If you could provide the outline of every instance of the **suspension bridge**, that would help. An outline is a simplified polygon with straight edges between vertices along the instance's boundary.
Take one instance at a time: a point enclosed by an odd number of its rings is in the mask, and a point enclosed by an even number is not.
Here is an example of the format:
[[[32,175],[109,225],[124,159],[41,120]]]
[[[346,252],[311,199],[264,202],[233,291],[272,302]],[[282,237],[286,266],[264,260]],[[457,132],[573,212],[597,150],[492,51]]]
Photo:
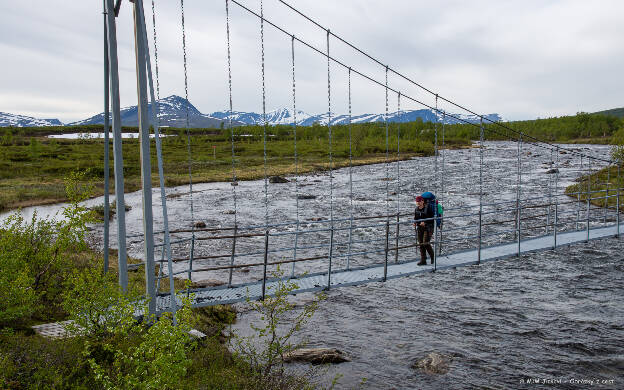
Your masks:
[[[265,298],[280,280],[294,280],[298,286],[292,293],[332,289],[497,260],[620,234],[619,199],[620,167],[606,157],[593,155],[588,150],[549,143],[490,119],[426,87],[353,44],[284,1],[276,0],[288,10],[312,25],[324,36],[326,45],[320,48],[264,16],[263,0],[258,11],[238,0],[224,0],[224,29],[227,51],[228,104],[231,115],[235,102],[232,91],[231,8],[235,7],[258,20],[258,38],[261,48],[261,77],[265,179],[250,189],[237,179],[236,146],[240,139],[230,114],[228,127],[231,145],[230,220],[212,227],[197,227],[197,196],[193,186],[193,160],[187,111],[186,128],[190,187],[184,199],[191,227],[170,229],[158,116],[159,84],[157,10],[152,0],[152,51],[150,47],[143,1],[134,1],[135,46],[142,175],[143,233],[126,235],[116,22],[121,0],[104,0],[105,128],[112,128],[119,274],[120,287],[127,290],[127,245],[140,244],[142,249],[150,314],[176,310],[179,303],[175,297],[173,277],[184,277],[192,281],[210,274],[213,286],[191,289],[194,307]],[[292,88],[294,163],[295,171],[288,189],[290,204],[285,208],[270,208],[269,178],[267,174],[267,138],[270,130],[266,120],[265,31],[268,27],[282,34],[289,47]],[[324,195],[313,211],[301,202],[305,175],[300,174],[297,143],[297,54],[301,49],[327,60],[327,78],[319,81],[327,84],[327,170],[317,182]],[[385,162],[363,169],[352,166],[352,78],[377,86],[385,97]],[[432,124],[435,135],[434,156],[425,160],[432,168],[426,175],[414,176],[424,159],[401,161],[400,121],[394,134],[390,134],[389,113],[401,115],[403,103],[433,110],[438,119]],[[414,230],[413,198],[417,191],[433,191],[445,208],[442,226],[434,225],[432,244],[436,255],[431,264],[419,265]],[[340,68],[347,73],[349,167],[334,169],[332,115],[332,69]],[[445,143],[446,125],[451,120],[474,126],[480,137],[471,148],[452,152]],[[385,75],[383,81],[333,55],[330,49],[336,41],[377,65]],[[105,132],[104,267],[108,269],[109,227],[109,179],[108,132]],[[160,206],[153,206],[150,152],[150,123],[153,123],[160,188]],[[189,90],[184,4],[180,0],[180,13],[185,99]],[[373,180],[381,190],[381,200],[358,199],[357,187]],[[590,174],[608,166],[618,173],[602,182],[592,182]],[[401,92],[405,85],[417,88],[428,101]],[[247,200],[246,209],[262,210],[251,218],[241,218],[241,206]],[[478,117],[476,124],[450,112],[451,108]],[[154,209],[161,215],[159,230],[154,229]],[[169,280],[169,290],[159,290],[161,279]],[[572,192],[565,188],[583,176]],[[388,84],[388,74],[401,81]],[[486,141],[490,135],[507,142]],[[363,201],[376,204],[362,207]]]

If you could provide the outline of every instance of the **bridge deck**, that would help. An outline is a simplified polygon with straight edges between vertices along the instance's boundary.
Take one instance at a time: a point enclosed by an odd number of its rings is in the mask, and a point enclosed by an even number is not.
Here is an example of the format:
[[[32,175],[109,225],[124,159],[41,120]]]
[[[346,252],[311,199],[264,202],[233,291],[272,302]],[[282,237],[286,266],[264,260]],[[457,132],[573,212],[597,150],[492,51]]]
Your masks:
[[[262,280],[256,282],[230,287],[223,286],[193,290],[194,296],[193,306],[205,306],[232,303],[243,301],[248,297],[252,300],[262,298]],[[379,264],[371,266],[331,272],[331,288],[350,286],[383,280],[384,274],[384,264]],[[440,256],[437,261],[437,269],[458,267],[477,264],[479,252],[475,249]],[[434,271],[432,265],[418,266],[415,261],[400,263],[389,262],[387,268],[387,279]],[[293,279],[299,287],[291,293],[297,293],[324,290],[327,286],[327,272],[308,275]],[[481,254],[481,263],[516,256],[518,247],[516,242],[496,246],[482,247]],[[552,249],[554,244],[553,235],[548,235],[521,241],[521,253],[531,252]],[[580,230],[557,234],[557,247],[587,241],[587,230]],[[617,224],[606,227],[590,229],[589,240],[613,236],[617,235]],[[157,297],[157,310],[166,311],[169,306],[169,295]],[[277,283],[275,279],[266,281],[267,296]],[[619,226],[624,229],[624,223]]]

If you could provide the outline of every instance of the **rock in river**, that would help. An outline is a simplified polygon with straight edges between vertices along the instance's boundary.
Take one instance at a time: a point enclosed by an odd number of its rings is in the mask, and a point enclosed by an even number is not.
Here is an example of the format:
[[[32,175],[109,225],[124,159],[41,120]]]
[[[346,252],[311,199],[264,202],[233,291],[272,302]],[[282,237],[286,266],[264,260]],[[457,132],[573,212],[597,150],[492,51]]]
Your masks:
[[[287,183],[290,181],[280,176],[272,176],[269,178],[269,182],[272,183]]]
[[[419,369],[428,374],[446,374],[449,370],[450,357],[440,354],[436,352],[431,352],[424,358],[416,362],[411,367]]]
[[[284,357],[285,362],[301,361],[308,362],[314,364],[341,363],[342,362],[350,361],[342,352],[334,348],[301,348],[288,353]]]

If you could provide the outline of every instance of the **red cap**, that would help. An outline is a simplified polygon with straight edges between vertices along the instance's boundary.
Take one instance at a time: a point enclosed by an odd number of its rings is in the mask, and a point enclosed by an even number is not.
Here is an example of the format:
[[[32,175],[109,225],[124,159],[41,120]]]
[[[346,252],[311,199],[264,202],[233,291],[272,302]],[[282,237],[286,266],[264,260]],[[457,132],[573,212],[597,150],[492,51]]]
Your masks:
[[[424,198],[421,196],[417,196],[415,199],[416,202],[424,201]]]

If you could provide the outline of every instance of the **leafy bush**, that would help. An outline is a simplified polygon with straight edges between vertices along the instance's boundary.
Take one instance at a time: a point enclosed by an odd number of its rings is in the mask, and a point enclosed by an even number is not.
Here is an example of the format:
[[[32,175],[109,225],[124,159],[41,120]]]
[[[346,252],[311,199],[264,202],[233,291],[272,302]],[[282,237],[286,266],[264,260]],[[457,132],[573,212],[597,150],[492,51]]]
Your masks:
[[[610,154],[611,154],[611,158],[621,164],[624,162],[624,127],[620,128],[612,137],[611,142],[612,146]]]
[[[122,309],[117,313],[125,313],[118,325],[108,329],[113,332],[111,338],[100,340],[86,340],[84,354],[97,381],[108,389],[176,389],[183,381],[192,362],[189,354],[195,346],[195,342],[188,333],[195,319],[190,307],[190,300],[178,296],[184,303],[176,313],[174,325],[172,313],[164,313],[160,318],[148,317],[149,323],[136,323],[133,315]]]
[[[255,381],[255,388],[304,388],[305,384],[301,377],[294,377],[286,375],[284,363],[287,354],[303,346],[305,342],[293,343],[293,337],[308,321],[313,315],[324,296],[320,296],[297,313],[293,304],[289,302],[288,297],[290,292],[297,289],[298,285],[292,280],[285,281],[282,277],[284,273],[278,268],[273,276],[277,278],[276,284],[267,286],[267,294],[264,300],[256,301],[246,300],[252,309],[260,315],[261,325],[249,324],[255,333],[251,336],[245,337],[232,333],[233,348],[238,354],[250,367],[252,377]],[[283,327],[284,323],[289,325]]]
[[[74,253],[86,248],[85,238],[87,231],[87,224],[93,219],[80,202],[89,196],[91,187],[82,183],[82,173],[73,173],[67,178],[66,188],[70,203],[62,212],[64,221],[40,219],[35,212],[29,222],[19,212],[9,216],[0,228],[0,284],[0,327],[11,324],[19,319],[22,323],[28,321],[35,312],[41,317],[58,305],[63,282],[69,273],[70,264],[65,260],[69,253]]]
[[[101,338],[115,333],[115,329],[124,325],[124,321],[133,316],[134,310],[132,299],[121,291],[113,275],[102,273],[94,263],[92,268],[87,268],[81,271],[75,270],[67,280],[63,294],[63,307],[73,320],[75,325],[70,327],[70,332],[86,335],[90,337]]]

